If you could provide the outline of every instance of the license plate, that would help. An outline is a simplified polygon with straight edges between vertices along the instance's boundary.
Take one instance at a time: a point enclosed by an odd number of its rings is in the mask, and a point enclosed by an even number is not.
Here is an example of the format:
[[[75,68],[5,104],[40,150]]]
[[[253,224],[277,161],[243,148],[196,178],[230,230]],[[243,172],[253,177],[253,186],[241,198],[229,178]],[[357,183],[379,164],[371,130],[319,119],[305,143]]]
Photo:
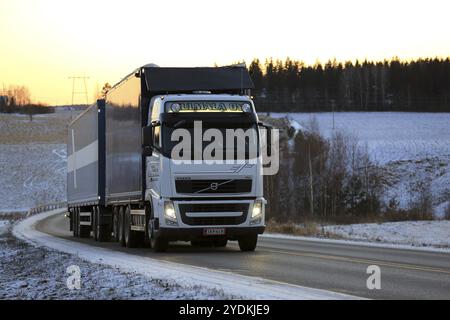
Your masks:
[[[206,236],[218,236],[225,235],[225,228],[206,228],[204,229],[203,230],[203,235]]]

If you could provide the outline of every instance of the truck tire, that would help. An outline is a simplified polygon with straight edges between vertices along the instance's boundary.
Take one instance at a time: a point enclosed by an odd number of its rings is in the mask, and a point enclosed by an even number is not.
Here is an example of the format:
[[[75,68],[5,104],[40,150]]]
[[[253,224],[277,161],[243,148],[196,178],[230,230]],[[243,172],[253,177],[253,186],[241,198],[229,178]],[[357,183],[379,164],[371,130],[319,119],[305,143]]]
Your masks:
[[[73,208],[72,215],[73,219],[72,221],[73,235],[74,237],[78,237],[78,212],[77,208]]]
[[[150,243],[151,249],[152,247],[155,252],[166,252],[168,247],[168,240],[161,237],[155,237],[155,236],[153,220],[152,218],[150,221]]]
[[[110,225],[108,225],[102,224],[102,220],[101,217],[103,208],[96,206],[98,207],[94,207],[95,219],[96,224],[95,225],[95,237],[97,241],[102,242],[106,242],[110,241],[111,235]]]
[[[93,206],[92,209],[92,230],[94,241],[98,241],[97,224],[97,210],[95,206]]]
[[[240,238],[239,240],[238,238],[238,243],[241,251],[247,252],[250,251],[254,251],[256,247],[257,243],[258,235],[256,234],[254,235],[252,235]]]
[[[113,229],[113,240],[114,242],[118,242],[119,240],[119,211],[118,207],[114,207],[113,210]]]
[[[136,237],[137,239],[136,231],[131,230],[131,224],[132,226],[131,219],[131,211],[130,206],[127,206],[124,213],[124,238],[125,246],[128,248],[135,248],[136,246]]]
[[[145,208],[146,212],[145,221],[145,230],[143,242],[143,247],[147,248],[151,248],[150,231],[150,224],[151,210],[149,205],[148,204]]]
[[[123,206],[120,206],[119,210],[118,211],[118,222],[119,228],[118,239],[119,243],[123,246],[125,246],[124,231],[124,211]]]
[[[168,248],[168,242],[167,240],[162,238],[163,237],[157,237],[159,238],[152,239],[152,247],[155,252],[166,252]]]

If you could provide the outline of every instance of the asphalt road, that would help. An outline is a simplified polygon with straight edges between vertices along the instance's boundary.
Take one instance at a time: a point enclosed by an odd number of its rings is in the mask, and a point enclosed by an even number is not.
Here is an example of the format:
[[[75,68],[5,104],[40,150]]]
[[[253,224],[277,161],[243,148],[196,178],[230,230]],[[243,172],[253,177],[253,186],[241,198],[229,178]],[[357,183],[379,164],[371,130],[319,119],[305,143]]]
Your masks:
[[[303,286],[328,290],[374,299],[450,299],[450,253],[441,253],[346,244],[338,244],[315,241],[306,241],[260,237],[256,251],[249,253],[240,252],[236,242],[230,242],[226,248],[194,248],[183,242],[172,244],[167,253],[155,253],[149,248],[128,249],[122,247],[117,243],[100,243],[90,239],[73,238],[69,232],[68,219],[61,215],[55,215],[39,222],[37,226],[38,230],[55,236],[96,246],[152,258],[220,270],[224,270],[250,276],[255,276]],[[368,276],[367,267],[371,265],[378,265],[381,270],[381,289],[368,290],[366,284]]]

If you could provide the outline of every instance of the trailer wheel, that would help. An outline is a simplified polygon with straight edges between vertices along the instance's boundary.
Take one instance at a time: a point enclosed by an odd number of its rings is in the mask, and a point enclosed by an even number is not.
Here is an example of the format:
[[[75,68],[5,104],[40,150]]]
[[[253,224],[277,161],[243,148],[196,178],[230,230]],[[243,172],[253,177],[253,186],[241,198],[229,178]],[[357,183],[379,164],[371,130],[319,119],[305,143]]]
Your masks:
[[[238,239],[239,246],[241,251],[254,251],[256,247],[257,243],[258,235],[256,234],[254,235],[252,235],[240,238],[241,239]]]
[[[118,242],[119,240],[119,211],[118,207],[114,207],[113,210],[113,241]]]
[[[120,206],[119,210],[118,211],[118,227],[119,225],[118,234],[118,239],[119,243],[123,246],[125,246],[124,231],[124,213],[123,206]]]
[[[69,230],[73,232],[73,218],[74,220],[73,215],[73,209],[69,209],[68,211],[69,215],[70,220],[69,218],[70,225]]]
[[[72,209],[72,216],[73,218],[72,223],[73,235],[74,237],[78,237],[78,210],[76,207]]]
[[[130,206],[127,206],[124,213],[124,234],[125,246],[128,248],[132,248],[136,247],[136,231],[131,230],[132,221],[131,220],[131,211]]]
[[[98,241],[97,224],[97,210],[95,206],[93,206],[92,209],[92,229],[93,237],[95,241]]]
[[[102,220],[101,218],[102,212],[102,208],[97,206],[96,206],[94,210],[95,214],[95,219],[96,223],[95,228],[96,240],[100,242],[106,242],[110,241],[111,236],[110,225],[108,224],[109,225],[102,224]]]

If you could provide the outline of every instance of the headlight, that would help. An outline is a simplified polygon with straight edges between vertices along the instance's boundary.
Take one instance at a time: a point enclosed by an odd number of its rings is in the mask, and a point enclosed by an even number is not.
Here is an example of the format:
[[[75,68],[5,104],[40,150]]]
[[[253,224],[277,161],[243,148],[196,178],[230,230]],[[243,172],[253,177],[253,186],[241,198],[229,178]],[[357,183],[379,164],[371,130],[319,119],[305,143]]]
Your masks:
[[[258,200],[256,200],[253,207],[252,215],[252,219],[254,219],[258,217],[262,214],[262,201]]]
[[[173,203],[172,201],[165,201],[164,204],[164,213],[165,217],[170,219],[176,221],[177,218],[176,215]]]

